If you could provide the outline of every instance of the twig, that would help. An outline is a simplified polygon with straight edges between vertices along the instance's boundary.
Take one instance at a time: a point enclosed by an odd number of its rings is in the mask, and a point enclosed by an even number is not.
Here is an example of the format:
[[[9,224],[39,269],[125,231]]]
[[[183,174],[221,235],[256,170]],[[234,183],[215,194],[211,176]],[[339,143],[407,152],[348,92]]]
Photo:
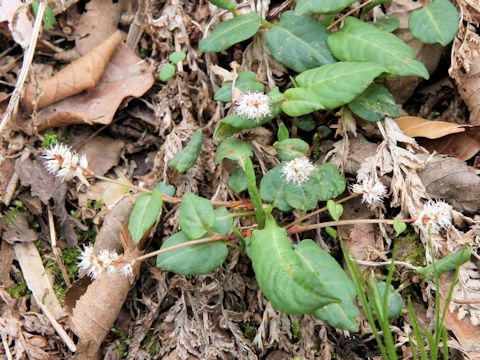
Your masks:
[[[51,247],[56,261],[60,269],[64,281],[68,288],[72,288],[72,284],[69,277],[64,265],[61,259],[58,248],[56,242],[56,233],[52,210],[49,207],[47,208],[48,212],[49,227],[50,233]]]
[[[52,315],[47,306],[46,306],[40,302],[36,302],[41,309],[44,314],[48,319],[57,333],[59,335],[66,345],[71,352],[76,352],[76,345],[63,328],[56,320],[54,316]]]
[[[331,226],[340,226],[362,224],[393,224],[396,220],[386,219],[352,219],[348,220],[344,220],[324,222],[315,224],[302,226],[303,225],[298,225],[291,227],[288,231],[289,235],[299,233],[311,230],[319,229]],[[410,219],[406,220],[401,221],[408,222],[412,222],[413,220]]]
[[[146,6],[145,7],[146,0],[138,0],[138,8],[132,23],[131,23],[127,37],[126,44],[130,49],[135,49],[141,36],[142,36],[144,29],[144,21]]]
[[[2,331],[0,333],[0,337],[1,335],[3,345],[7,360],[13,360],[12,357],[7,340],[6,339],[6,333]]]
[[[352,9],[346,13],[344,14],[339,18],[327,27],[328,32],[329,31],[332,30],[335,26],[341,22],[347,17],[351,15],[353,13],[371,3],[374,0],[367,0],[366,2]]]
[[[391,261],[378,262],[372,261],[367,261],[353,258],[351,259],[357,262],[357,263],[361,265],[372,266],[384,266],[389,265],[393,262]],[[422,267],[416,266],[415,266],[407,262],[399,261],[393,261],[394,265],[399,265],[410,269],[417,270],[421,268]]]
[[[15,166],[15,170],[7,186],[3,199],[3,203],[7,206],[9,205],[12,199],[16,189],[18,185],[19,177],[19,167],[21,163],[29,157],[31,153],[29,148],[25,148],[25,149],[21,156],[18,160],[16,160]]]
[[[23,91],[26,79],[28,75],[33,58],[36,46],[40,32],[46,5],[45,4],[45,0],[40,0],[37,12],[31,37],[29,46],[25,54],[20,74],[18,78],[16,86],[10,99],[6,110],[0,122],[0,134],[1,136],[5,128],[17,111],[19,102]]]

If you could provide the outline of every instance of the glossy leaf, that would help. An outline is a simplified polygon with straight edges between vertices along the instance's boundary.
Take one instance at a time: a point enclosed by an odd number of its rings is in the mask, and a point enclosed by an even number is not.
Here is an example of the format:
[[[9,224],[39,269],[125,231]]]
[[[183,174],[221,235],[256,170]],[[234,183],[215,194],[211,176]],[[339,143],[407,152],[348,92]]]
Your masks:
[[[289,89],[284,93],[287,101],[282,104],[282,108],[285,113],[291,116],[298,116],[307,114],[316,110],[327,109],[333,109],[351,101],[366,90],[366,89],[375,78],[385,71],[385,68],[381,65],[369,62],[340,62],[327,65],[311,70],[308,70],[297,76],[295,80],[298,87]]]
[[[186,246],[163,253],[158,255],[156,263],[157,267],[165,270],[184,275],[201,275],[210,273],[220,266],[224,262],[228,255],[228,250],[225,242],[218,241],[216,242]],[[161,249],[165,249],[172,246],[184,243],[189,241],[188,237],[182,232],[178,232],[170,237],[162,244]]]
[[[325,27],[320,23],[307,14],[299,15],[292,11],[287,11],[282,16],[279,23],[275,25],[265,33],[265,41],[273,57],[281,63],[297,72],[301,72],[327,64],[336,62],[328,47],[326,41],[328,33]]]
[[[356,1],[354,0],[296,0],[297,4],[295,10],[296,14],[312,13],[331,14],[340,12],[344,9]]]
[[[300,157],[305,156],[308,152],[310,147],[309,144],[302,140],[297,138],[287,138],[287,139],[274,143],[273,145],[276,150],[279,157],[282,161],[288,161]]]
[[[340,301],[339,297],[335,294],[333,289],[329,288],[323,278],[318,277],[316,272],[321,271],[321,265],[312,270],[293,249],[285,229],[278,226],[272,216],[267,214],[265,229],[253,231],[249,252],[257,282],[262,292],[275,308],[290,314],[311,314],[323,306]]]
[[[343,213],[343,207],[341,204],[337,204],[336,202],[332,200],[328,200],[327,203],[327,209],[329,213],[333,220],[337,221],[340,220],[341,217]]]
[[[161,192],[155,188],[152,194],[141,194],[136,200],[133,208],[130,214],[129,219],[128,228],[134,244],[138,244],[155,223],[158,217],[160,216],[163,202]]]
[[[242,161],[243,158],[253,156],[250,144],[234,138],[230,138],[223,140],[217,149],[215,160],[215,165],[218,165],[222,160],[226,158],[235,161]]]
[[[455,37],[458,30],[459,18],[458,12],[455,6],[448,0],[433,0],[432,2],[415,11],[412,12],[409,17],[409,30],[415,37],[424,43],[431,44],[438,43],[444,46],[450,43]]]
[[[340,195],[345,191],[346,185],[346,181],[339,171],[336,166],[330,163],[324,163],[326,164],[317,165],[315,171],[312,175],[310,181],[315,184],[316,194],[318,201],[326,201],[334,198]]]
[[[176,73],[176,69],[175,66],[170,63],[169,63],[162,65],[162,66],[159,72],[159,80],[166,82],[172,78],[175,74]]]
[[[179,221],[182,231],[189,239],[197,239],[207,234],[207,231],[215,224],[216,218],[213,206],[209,200],[198,196],[192,193],[186,193],[183,198],[180,208]]]
[[[260,28],[261,20],[260,15],[254,11],[246,14],[240,15],[226,21],[222,22],[212,30],[210,34],[199,42],[199,49],[203,52],[220,52],[225,50],[235,44],[248,39],[255,35]]]
[[[291,211],[292,207],[287,203],[285,195],[285,186],[286,184],[282,176],[281,169],[282,165],[278,165],[266,173],[261,180],[260,185],[260,195],[263,200],[269,202],[276,208],[284,212]]]
[[[236,5],[232,2],[229,0],[209,0],[209,2],[217,6],[226,10],[233,11],[236,9]]]
[[[238,77],[235,82],[235,87],[243,92],[248,91],[255,91],[264,92],[264,85],[257,81],[255,72],[249,71],[242,71],[238,73]],[[217,90],[214,96],[214,101],[231,102],[232,100],[232,81],[228,81],[223,83],[221,87]]]
[[[366,121],[374,122],[382,120],[386,116],[394,118],[399,117],[399,111],[394,97],[384,86],[373,83],[365,91],[349,103],[348,106],[351,111]]]
[[[246,175],[244,171],[241,167],[236,167],[233,172],[229,175],[228,185],[235,193],[239,193],[246,190],[247,188],[247,180]]]
[[[229,211],[224,207],[220,207],[220,208],[215,209],[215,223],[212,228],[212,230],[216,233],[224,235],[228,234],[231,230],[233,223],[233,218]]]
[[[456,267],[460,266],[470,260],[471,255],[473,251],[472,248],[466,247],[451,254],[441,259],[436,261],[435,264],[431,264],[422,268],[416,270],[416,272],[423,276],[428,282],[437,276],[438,277],[443,274],[450,271],[454,270]]]
[[[329,323],[333,327],[347,330],[355,332],[358,331],[358,326],[360,313],[356,305],[356,290],[352,281],[335,259],[312,240],[304,240],[294,247],[297,254],[301,257],[303,261],[319,279],[327,285],[341,300],[341,302],[330,304],[315,311],[314,316]]]
[[[169,167],[173,168],[179,172],[184,173],[190,169],[196,162],[200,153],[201,149],[202,141],[202,129],[197,129],[193,136],[186,146],[169,162]]]
[[[396,36],[373,25],[362,21],[353,17],[346,17],[343,28],[335,32],[328,37],[327,42],[332,52],[337,59],[344,61],[375,62],[384,66],[390,75],[408,76],[407,75],[419,76],[428,79],[429,73],[423,64],[415,59],[415,53],[413,49]]]

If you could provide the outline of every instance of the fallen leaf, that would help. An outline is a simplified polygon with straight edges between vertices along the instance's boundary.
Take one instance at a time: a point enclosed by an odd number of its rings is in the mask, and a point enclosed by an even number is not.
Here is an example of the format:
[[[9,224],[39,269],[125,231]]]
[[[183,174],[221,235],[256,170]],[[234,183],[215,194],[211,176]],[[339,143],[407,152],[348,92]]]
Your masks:
[[[122,140],[100,136],[96,136],[83,145],[78,151],[86,155],[88,160],[89,167],[95,174],[103,175],[114,166],[118,165],[120,160],[120,156],[125,144]],[[108,149],[108,151],[104,150]]]
[[[10,276],[11,268],[15,255],[12,245],[4,241],[0,245],[0,259],[2,259],[0,262],[0,287],[7,288],[14,284],[14,283]]]
[[[29,113],[32,112],[34,105],[36,110],[40,110],[51,104],[79,93],[85,90],[90,90],[96,87],[112,55],[122,40],[122,34],[118,30],[103,42],[80,58],[76,60],[61,70],[52,77],[47,79],[40,80],[38,85],[27,84],[22,100],[22,105]],[[37,99],[37,93],[40,93]]]
[[[0,0],[0,22],[8,21],[8,27],[14,40],[24,48],[28,48],[33,31],[33,22],[28,18],[29,9],[29,5],[19,0]]]
[[[27,217],[25,213],[17,213],[13,219],[5,227],[5,231],[3,232],[2,239],[8,243],[12,245],[17,242],[23,242],[27,243],[36,241],[39,238],[34,230],[30,229]]]
[[[134,52],[125,45],[121,44],[109,62],[96,88],[89,92],[76,95],[49,106],[38,113],[38,119],[36,125],[38,131],[42,131],[52,127],[65,126],[75,124],[101,124],[106,125],[111,122],[116,111],[123,99],[131,96],[136,97],[142,96],[154,84],[154,77],[146,62],[142,61]],[[23,126],[23,130],[29,133],[33,132],[32,127]]]
[[[431,152],[435,151],[442,154],[452,156],[464,161],[467,161],[477,154],[480,150],[480,142],[478,139],[479,128],[467,128],[464,133],[451,134],[438,139],[431,140],[427,139],[417,139],[419,144],[427,149]]]
[[[423,137],[431,139],[436,139],[451,134],[464,132],[465,128],[458,124],[441,121],[434,121],[412,116],[404,116],[396,119],[397,124],[406,135],[412,137]]]
[[[464,161],[452,157],[438,156],[434,156],[418,174],[426,189],[429,196],[433,198],[443,199],[450,203],[459,211],[464,211],[470,213],[477,213],[480,209],[480,198],[473,195],[480,193],[480,178],[466,165]]]

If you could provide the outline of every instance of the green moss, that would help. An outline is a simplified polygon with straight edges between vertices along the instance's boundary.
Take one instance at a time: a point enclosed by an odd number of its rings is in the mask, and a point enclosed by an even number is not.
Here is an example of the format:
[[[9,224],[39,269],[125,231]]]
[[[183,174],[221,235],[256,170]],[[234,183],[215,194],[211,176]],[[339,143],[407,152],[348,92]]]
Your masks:
[[[425,250],[423,245],[420,239],[416,233],[412,229],[408,229],[403,233],[395,239],[395,244],[398,248],[396,260],[400,261],[404,261],[416,266],[423,266],[425,263]]]
[[[298,319],[295,319],[292,323],[292,337],[295,342],[299,341],[301,337],[300,330],[300,324]]]
[[[24,297],[28,299],[31,297],[31,292],[28,290],[27,285],[24,279],[21,280],[21,281],[5,289],[9,295],[16,299],[18,299],[22,297]]]
[[[57,144],[58,140],[57,138],[57,134],[54,132],[48,131],[50,132],[45,133],[42,140],[41,146],[44,148],[49,148],[54,145]]]
[[[128,335],[124,330],[115,327],[111,329],[111,332],[117,336],[117,338],[114,342],[115,345],[118,353],[122,358],[126,358],[128,355],[128,346],[126,342]]]
[[[241,324],[242,332],[243,330],[243,335],[247,338],[252,339],[254,338],[257,330],[250,322],[244,322]]]
[[[5,221],[6,225],[8,225],[12,224],[19,212],[25,210],[25,206],[20,200],[16,200],[12,203],[14,204],[8,208],[6,215]]]
[[[156,336],[153,331],[148,331],[148,332],[141,344],[141,347],[147,351],[152,357],[156,355],[159,351],[161,347],[161,343]]]

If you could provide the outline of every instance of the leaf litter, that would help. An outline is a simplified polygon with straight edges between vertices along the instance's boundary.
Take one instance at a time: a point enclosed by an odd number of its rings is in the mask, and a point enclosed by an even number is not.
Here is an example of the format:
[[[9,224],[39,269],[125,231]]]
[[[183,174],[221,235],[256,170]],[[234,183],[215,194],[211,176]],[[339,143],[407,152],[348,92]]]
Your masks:
[[[75,281],[69,291],[82,290],[68,298],[67,319],[60,317],[59,282],[52,278],[52,253],[46,216],[46,207],[53,207],[61,250],[93,244],[97,254],[103,249],[115,250],[133,259],[142,251],[159,248],[162,240],[178,230],[178,207],[164,205],[165,214],[151,239],[137,248],[129,242],[125,226],[135,197],[120,184],[96,184],[75,187],[49,175],[42,164],[41,145],[51,133],[86,154],[93,170],[102,176],[108,172],[121,181],[150,188],[162,181],[175,185],[178,196],[190,191],[215,200],[242,199],[227,187],[228,164],[216,168],[214,162],[217,143],[205,136],[197,163],[182,176],[167,165],[182,150],[199,126],[210,135],[216,123],[228,113],[228,106],[212,100],[222,81],[235,80],[239,69],[255,71],[258,81],[271,86],[288,84],[288,70],[274,60],[257,37],[248,47],[237,46],[222,54],[200,54],[197,43],[225,14],[206,3],[167,2],[161,6],[149,1],[141,25],[143,35],[134,51],[124,44],[125,31],[132,29],[136,10],[134,2],[90,0],[59,11],[59,29],[42,32],[43,43],[52,45],[43,57],[36,57],[23,97],[23,118],[16,118],[18,130],[24,132],[27,140],[16,149],[5,140],[2,152],[2,195],[9,192],[22,206],[9,201],[3,208],[3,219],[13,212],[19,212],[12,223],[2,222],[3,239],[0,254],[10,275],[4,286],[25,282],[35,301],[22,294],[16,299],[0,288],[0,327],[4,346],[0,354],[34,358],[73,358],[59,329],[78,336],[76,358],[150,358],[181,359],[240,358],[328,358],[335,353],[360,359],[372,343],[359,335],[362,351],[355,348],[353,338],[333,330],[316,318],[287,315],[275,310],[261,295],[245,255],[234,249],[221,269],[207,276],[185,277],[161,271],[150,262],[135,266],[133,279],[116,275],[81,284]],[[363,173],[378,177],[391,188],[392,203],[403,215],[417,216],[425,199],[445,199],[459,212],[454,227],[446,235],[430,239],[444,256],[466,243],[478,247],[478,199],[471,196],[479,186],[477,162],[479,109],[477,63],[480,43],[477,35],[480,13],[469,1],[456,1],[465,16],[452,49],[452,63],[445,62],[445,47],[421,44],[407,33],[408,14],[420,5],[415,1],[397,0],[375,11],[375,16],[393,15],[400,17],[399,35],[413,47],[432,75],[450,65],[449,73],[457,86],[448,89],[455,101],[464,101],[470,112],[453,112],[444,104],[436,104],[431,112],[440,112],[434,121],[422,119],[423,132],[387,119],[376,129],[343,115],[337,133],[343,137],[329,137],[332,147],[327,157],[342,167],[350,180]],[[462,350],[478,356],[480,309],[474,299],[478,298],[480,273],[475,262],[469,262],[460,269],[460,285],[455,288],[453,308],[446,321]],[[338,232],[357,259],[368,261],[385,261],[393,236],[391,228],[356,225]],[[29,17],[13,21],[11,12],[1,12],[7,6],[28,9],[22,1],[0,2],[0,21],[6,21],[8,30],[0,36],[12,38],[13,51],[1,46],[2,58],[7,51],[22,55],[15,42],[25,48],[30,43]],[[422,105],[414,100],[424,84],[416,77],[384,81],[409,117],[423,118]],[[241,135],[252,143],[259,170],[264,172],[277,163],[272,143],[274,131],[270,126],[262,132],[255,129]],[[188,57],[177,65],[177,75],[162,86],[153,74],[173,51],[184,51]],[[379,218],[386,209],[368,209],[357,199],[345,206],[349,218]],[[19,75],[15,57],[2,76],[2,93],[12,92],[11,82]],[[262,0],[256,4],[263,16],[275,16],[289,4],[272,5]],[[46,317],[41,292],[47,289],[57,326]],[[316,234],[327,249],[331,244],[324,233]],[[428,233],[419,234],[428,256]],[[46,77],[36,71],[41,65],[50,66]],[[408,334],[399,326],[396,335],[399,341]],[[249,222],[237,222],[241,231],[250,228]],[[37,259],[29,265],[24,261],[27,253]],[[8,253],[10,244],[22,250]],[[371,333],[367,325],[362,325],[363,334]],[[19,161],[21,155],[28,150],[32,154]],[[423,288],[422,296],[428,300],[430,293]]]

